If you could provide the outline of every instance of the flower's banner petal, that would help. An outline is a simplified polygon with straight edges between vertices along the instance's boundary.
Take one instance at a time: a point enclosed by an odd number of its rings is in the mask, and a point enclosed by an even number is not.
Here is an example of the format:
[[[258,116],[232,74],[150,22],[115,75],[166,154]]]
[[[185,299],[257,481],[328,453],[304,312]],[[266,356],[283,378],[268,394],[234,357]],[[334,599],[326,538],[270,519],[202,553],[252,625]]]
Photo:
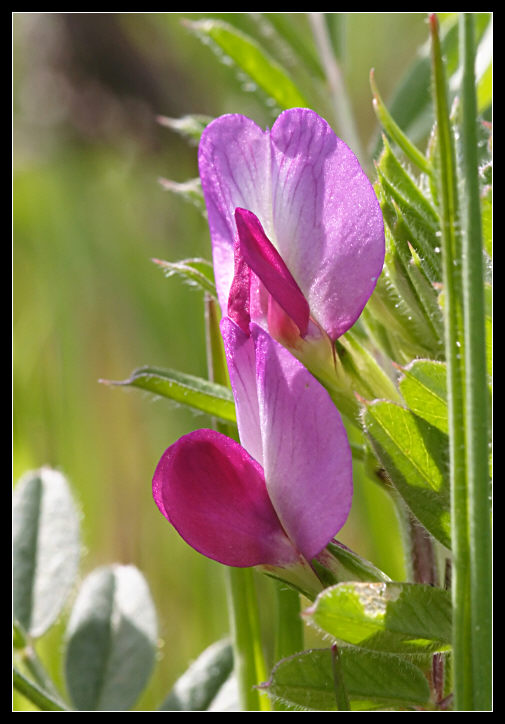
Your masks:
[[[220,117],[209,124],[203,132],[200,143],[198,157],[200,178],[207,208],[209,226],[212,243],[217,292],[223,314],[227,312],[228,299],[234,273],[234,242],[236,235],[234,212],[237,207],[247,208],[259,217],[268,236],[272,224],[267,222],[271,215],[270,168],[270,148],[267,133],[249,119],[239,114],[229,114]]]
[[[385,250],[382,214],[372,186],[354,154],[334,133],[326,122],[310,109],[292,108],[280,114],[271,131],[263,131],[255,123],[241,115],[225,115],[212,122],[203,132],[199,149],[199,167],[212,241],[217,291],[222,309],[226,312],[234,271],[233,245],[237,235],[234,214],[236,208],[246,209],[256,215],[266,236],[277,250],[309,304],[313,316],[334,340],[356,321],[372,292],[382,269]]]
[[[353,152],[335,134],[329,125],[313,111],[299,108],[286,111],[279,116],[270,133],[272,161],[271,172],[272,208],[274,235],[269,235],[308,300],[312,315],[334,340],[349,329],[359,316],[374,288],[383,266],[385,247],[382,214],[372,186]]]
[[[352,496],[352,463],[350,447],[340,415],[326,391],[289,352],[274,340],[258,325],[251,324],[252,335],[255,343],[260,424],[263,442],[263,465],[270,498],[286,532],[298,550],[309,560],[316,556],[344,525],[350,509]]]
[[[298,327],[301,335],[305,335],[307,331],[310,311],[308,303],[298,285],[278,252],[265,234],[260,222],[253,212],[246,209],[236,208],[235,217],[240,245],[240,254],[247,264],[261,280],[271,295]]]
[[[241,444],[258,463],[263,467],[263,454],[256,380],[256,369],[254,343],[250,335],[243,332],[231,319],[224,317],[221,322],[220,327],[223,339],[229,374],[234,397],[237,423]]]
[[[262,469],[237,442],[213,430],[200,429],[182,437],[165,451],[156,469],[153,480],[153,495],[158,507],[188,544],[204,555],[226,565],[243,567],[264,564],[288,564],[297,560],[297,554],[286,537],[268,496]]]

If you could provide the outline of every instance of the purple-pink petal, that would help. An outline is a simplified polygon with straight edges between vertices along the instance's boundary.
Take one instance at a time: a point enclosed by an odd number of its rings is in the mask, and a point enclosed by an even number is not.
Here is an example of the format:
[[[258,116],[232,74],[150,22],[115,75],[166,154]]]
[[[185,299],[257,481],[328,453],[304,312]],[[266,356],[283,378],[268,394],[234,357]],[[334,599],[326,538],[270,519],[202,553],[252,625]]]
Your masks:
[[[226,565],[242,567],[261,565],[286,565],[297,561],[298,554],[285,535],[268,495],[261,466],[235,441],[213,430],[201,429],[184,436],[165,451],[156,469],[153,480],[153,496],[160,510],[168,519],[186,542],[202,554]]]
[[[256,377],[256,360],[254,342],[249,332],[245,333],[242,329],[229,318],[224,317],[220,325],[224,345],[228,368],[236,409],[237,422],[241,443],[251,456],[262,466],[263,462],[263,444],[260,425]]]
[[[354,154],[323,119],[311,110],[295,109],[280,114],[270,133],[272,160],[272,218],[277,248],[308,300],[314,318],[327,332],[334,340],[349,329],[359,316],[374,288],[383,266],[385,247],[382,213],[372,186]]]
[[[351,507],[353,487],[352,476],[352,457],[345,429],[339,413],[325,389],[287,350],[269,336],[261,327],[251,324],[255,347],[258,399],[263,455],[263,467],[269,496],[285,531],[295,547],[309,560],[316,556],[336,534],[346,521]]]
[[[236,208],[248,210],[255,215],[309,304],[311,314],[333,340],[341,335],[356,321],[374,288],[384,261],[384,232],[381,211],[371,184],[352,151],[336,136],[328,124],[311,110],[298,108],[285,111],[278,118],[270,131],[264,131],[242,115],[225,115],[209,124],[202,135],[199,151],[200,176],[208,213],[218,294],[223,311],[227,311],[228,298],[234,272],[233,247],[237,232],[234,214]]]
[[[237,208],[235,214],[241,256],[252,271],[257,275],[271,295],[298,327],[300,334],[305,335],[308,326],[310,310],[307,301],[279,253],[272,244],[266,235],[257,217],[249,210]]]

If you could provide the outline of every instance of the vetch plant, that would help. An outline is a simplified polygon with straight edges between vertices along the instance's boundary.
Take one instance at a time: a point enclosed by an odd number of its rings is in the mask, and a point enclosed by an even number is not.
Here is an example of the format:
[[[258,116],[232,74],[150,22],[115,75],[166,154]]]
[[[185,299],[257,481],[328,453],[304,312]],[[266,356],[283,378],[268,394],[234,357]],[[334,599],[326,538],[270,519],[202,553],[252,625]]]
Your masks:
[[[227,593],[230,638],[206,649],[174,684],[159,710],[258,711],[301,709],[311,711],[491,711],[491,535],[490,480],[492,155],[490,113],[490,14],[447,14],[441,27],[437,15],[428,16],[430,38],[387,107],[380,94],[378,73],[370,73],[373,106],[382,130],[368,164],[361,149],[350,147],[357,134],[340,62],[339,14],[254,14],[259,31],[253,38],[238,27],[236,16],[185,23],[185,27],[223,56],[266,99],[267,129],[241,112],[163,120],[164,125],[198,142],[199,177],[182,184],[164,180],[163,187],[193,202],[209,223],[208,257],[156,262],[170,277],[178,275],[204,293],[208,371],[205,378],[170,369],[142,367],[119,385],[137,387],[208,416],[205,423],[168,445],[153,467],[152,492],[157,508],[190,547],[221,565]],[[123,595],[138,574],[113,566],[93,575],[82,587],[68,625],[67,670],[72,706],[98,709],[125,699],[130,707],[141,690],[153,655],[156,620],[143,584],[136,587],[138,598]],[[76,530],[57,515],[56,536],[74,555],[63,558],[48,534],[47,510],[58,510],[44,476],[19,489],[16,557],[17,649],[26,652],[25,629],[34,636],[58,615],[74,574]],[[394,578],[360,554],[361,539],[373,528],[384,552],[393,540],[372,500],[373,485],[398,516],[404,567]],[[33,660],[27,659],[33,682],[17,671],[15,684],[43,709],[69,709]],[[266,642],[256,583],[266,573],[275,603],[272,641]],[[353,531],[353,551],[344,542],[354,500],[368,510]],[[293,31],[298,20],[314,32],[315,45]],[[60,591],[51,591],[47,571],[57,564]],[[292,74],[282,65],[280,46],[293,52]],[[130,664],[122,654],[131,643],[140,655]],[[310,648],[303,626],[307,625],[320,643]],[[94,644],[91,674],[83,650]],[[279,40],[266,49],[266,36]]]

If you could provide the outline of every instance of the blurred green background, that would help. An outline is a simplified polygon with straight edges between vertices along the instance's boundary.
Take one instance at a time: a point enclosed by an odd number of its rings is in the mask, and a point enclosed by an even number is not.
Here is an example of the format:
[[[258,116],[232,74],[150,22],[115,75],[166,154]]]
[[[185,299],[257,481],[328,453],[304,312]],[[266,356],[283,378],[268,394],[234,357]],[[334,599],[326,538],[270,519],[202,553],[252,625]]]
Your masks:
[[[206,371],[202,295],[175,279],[166,279],[150,260],[155,257],[172,261],[193,256],[211,257],[207,223],[196,209],[160,187],[159,176],[181,181],[197,176],[196,147],[155,121],[157,115],[245,113],[262,125],[272,124],[272,110],[181,23],[182,18],[197,19],[201,14],[14,13],[13,20],[14,260],[13,457],[14,481],[25,471],[46,464],[61,469],[68,477],[82,513],[83,576],[102,563],[134,563],[146,576],[158,611],[160,630],[159,659],[149,687],[136,709],[156,709],[175,680],[204,647],[228,632],[228,623],[221,567],[192,551],[170,528],[151,500],[151,476],[162,451],[182,434],[210,424],[209,419],[140,392],[104,386],[99,379],[122,380],[142,364],[171,367],[205,377]],[[428,36],[424,13],[353,13],[346,15],[342,63],[363,147],[372,148],[377,131],[368,78],[372,66],[385,101]],[[357,466],[355,503],[340,539],[396,577],[403,573],[394,515],[381,490],[363,476]],[[38,650],[62,688],[61,656],[64,619],[38,642]],[[277,50],[270,26],[253,13],[225,14],[225,19]],[[258,578],[266,637],[269,630],[272,593],[269,580]],[[306,15],[298,12],[288,19],[309,47],[314,43]],[[330,108],[315,107],[337,129]],[[14,698],[18,711],[31,708],[22,698]]]

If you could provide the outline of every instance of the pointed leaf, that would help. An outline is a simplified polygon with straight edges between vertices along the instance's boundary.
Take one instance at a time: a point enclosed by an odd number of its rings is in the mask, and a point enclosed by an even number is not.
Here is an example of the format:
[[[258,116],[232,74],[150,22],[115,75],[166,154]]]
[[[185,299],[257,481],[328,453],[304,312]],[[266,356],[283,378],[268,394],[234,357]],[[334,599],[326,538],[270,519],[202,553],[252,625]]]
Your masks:
[[[212,117],[200,114],[191,114],[178,118],[172,118],[164,116],[158,116],[157,120],[162,125],[180,134],[194,144],[198,144],[202,133],[205,127],[212,121]]]
[[[197,287],[217,299],[217,295],[215,285],[212,264],[204,259],[194,258],[174,262],[170,262],[157,259],[152,259],[165,273],[168,278],[175,275],[179,276],[192,286]]]
[[[429,704],[430,695],[428,683],[421,670],[406,659],[396,655],[368,651],[352,647],[342,646],[339,650],[340,664],[344,683],[349,700],[351,710],[371,710],[391,706],[409,707]],[[274,667],[271,677],[264,687],[273,698],[279,699],[297,708],[320,711],[337,711],[337,703],[333,665],[333,653],[331,649],[315,649],[306,651],[281,661]]]
[[[185,200],[191,202],[202,213],[204,217],[207,215],[199,178],[191,179],[185,182],[178,182],[160,177],[159,181],[163,188],[179,196]]]
[[[222,640],[214,643],[204,650],[177,681],[160,708],[161,711],[203,711],[207,710],[212,701],[217,695],[233,670],[233,653],[231,643],[227,640]]]
[[[79,535],[79,514],[66,479],[60,472],[45,467],[24,475],[15,488],[13,498],[13,613],[25,630],[33,637],[39,637],[54,623],[61,611],[77,575],[81,550]]]
[[[77,709],[87,711],[125,711],[133,706],[147,683],[154,663],[157,644],[157,625],[156,614],[149,590],[141,573],[133,566],[114,565],[96,569],[83,582],[71,614],[66,633],[66,647],[65,670],[68,691]]]
[[[448,433],[448,417],[446,383],[447,370],[445,363],[428,360],[416,360],[402,370],[404,375],[399,384],[401,392],[409,409],[414,413],[444,433]]]
[[[387,132],[389,136],[403,151],[410,160],[417,165],[419,169],[429,175],[432,175],[433,171],[428,160],[415,146],[403,132],[390,114],[381,97],[375,80],[373,68],[370,73],[370,83],[373,94],[373,104],[377,117],[383,128]]]
[[[187,27],[205,42],[212,42],[221,56],[223,53],[235,63],[249,78],[252,83],[273,99],[281,109],[296,107],[306,107],[307,103],[293,82],[281,66],[266,54],[262,48],[250,37],[228,24],[221,21],[205,19],[198,21],[186,23]]]
[[[398,207],[403,217],[405,225],[410,233],[410,242],[422,259],[427,273],[432,281],[441,281],[441,262],[440,255],[435,250],[439,247],[440,223],[438,215],[427,198],[418,187],[416,183],[395,155],[385,139],[384,144],[384,150],[376,166],[377,172],[386,197],[393,205]]]
[[[450,507],[448,473],[448,437],[438,429],[407,409],[386,401],[376,401],[367,405],[363,418],[366,433],[376,454],[396,488],[414,515],[427,529],[436,538],[445,546],[450,548]]]
[[[319,595],[313,605],[303,613],[306,621],[337,640],[365,648],[393,653],[431,653],[449,649],[451,640],[451,600],[449,592],[428,585],[388,582],[373,583],[345,582],[328,588]]]
[[[127,380],[117,382],[102,380],[105,384],[123,386],[133,386],[167,398],[223,420],[234,423],[236,421],[234,400],[231,391],[223,386],[198,377],[170,369],[145,367],[135,370]]]

